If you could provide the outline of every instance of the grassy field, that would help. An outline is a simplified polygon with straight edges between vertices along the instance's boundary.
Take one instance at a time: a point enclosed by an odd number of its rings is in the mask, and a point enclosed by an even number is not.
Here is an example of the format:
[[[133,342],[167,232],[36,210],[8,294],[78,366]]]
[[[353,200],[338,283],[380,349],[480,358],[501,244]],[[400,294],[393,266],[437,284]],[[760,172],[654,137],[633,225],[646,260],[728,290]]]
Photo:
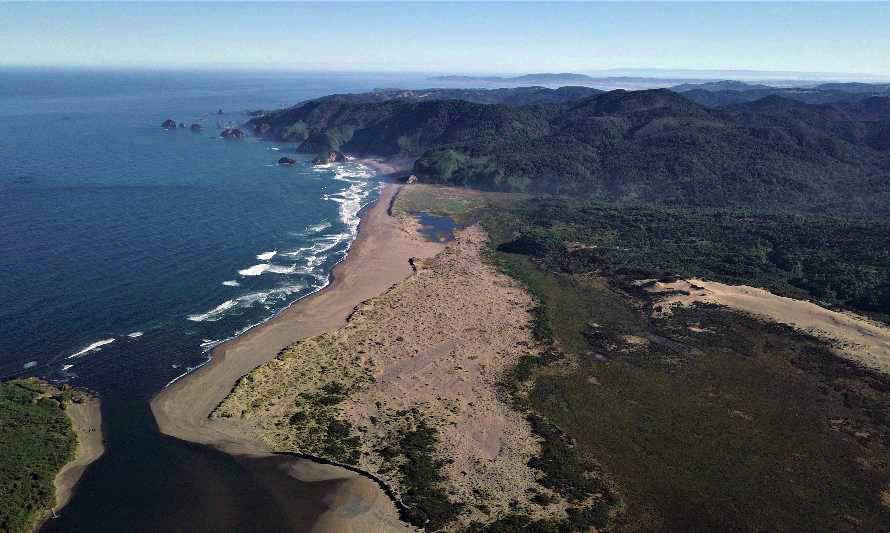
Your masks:
[[[36,523],[55,503],[53,480],[56,474],[73,456],[76,446],[76,437],[69,419],[64,413],[64,403],[69,400],[66,393],[57,391],[36,380],[15,380],[0,384],[0,532],[27,532],[32,530]]]
[[[535,334],[552,348],[545,356],[524,361],[503,382],[519,408],[569,440],[550,474],[570,480],[572,468],[595,472],[604,488],[613,488],[607,529],[625,531],[890,531],[890,378],[862,368],[833,354],[823,341],[797,331],[713,306],[697,306],[660,319],[651,318],[652,301],[628,281],[672,272],[768,286],[799,297],[826,297],[834,302],[877,302],[874,311],[883,311],[879,300],[868,300],[868,283],[880,283],[881,236],[871,236],[872,228],[847,224],[861,239],[825,244],[806,234],[806,221],[748,215],[739,231],[720,230],[701,213],[640,209],[628,211],[602,206],[578,208],[550,201],[425,188],[405,189],[400,208],[453,216],[464,223],[481,221],[492,239],[489,259],[524,284],[537,300]],[[802,241],[782,248],[782,231]],[[814,228],[841,227],[826,218]],[[824,273],[832,269],[850,274],[834,277]],[[515,516],[514,527],[529,525]],[[760,228],[753,238],[744,228]],[[438,195],[449,195],[449,201],[437,202]]]

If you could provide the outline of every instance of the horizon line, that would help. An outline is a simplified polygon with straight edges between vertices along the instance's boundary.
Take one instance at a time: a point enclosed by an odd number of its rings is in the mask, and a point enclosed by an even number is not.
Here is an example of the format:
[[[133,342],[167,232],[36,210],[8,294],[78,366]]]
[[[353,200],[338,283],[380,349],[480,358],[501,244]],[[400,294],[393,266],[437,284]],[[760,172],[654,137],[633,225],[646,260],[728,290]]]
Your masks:
[[[455,70],[449,71],[409,69],[368,68],[334,69],[293,65],[230,63],[203,64],[127,65],[71,64],[34,64],[0,63],[0,69],[31,70],[92,70],[96,71],[173,72],[191,71],[204,72],[250,72],[322,74],[369,74],[449,76],[496,77],[508,78],[529,75],[568,74],[607,78],[634,77],[656,79],[692,80],[697,79],[732,79],[732,75],[741,75],[752,79],[795,80],[857,80],[890,81],[890,74],[875,74],[848,72],[805,71],[770,69],[724,68],[622,67],[550,71],[544,69],[524,72],[472,70],[464,71]]]

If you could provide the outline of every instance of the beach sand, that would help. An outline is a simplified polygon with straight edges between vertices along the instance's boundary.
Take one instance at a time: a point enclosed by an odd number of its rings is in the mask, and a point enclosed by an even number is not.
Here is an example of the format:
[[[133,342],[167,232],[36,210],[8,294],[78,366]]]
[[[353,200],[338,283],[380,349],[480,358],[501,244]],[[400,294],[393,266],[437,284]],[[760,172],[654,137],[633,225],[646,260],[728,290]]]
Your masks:
[[[358,235],[345,260],[335,267],[333,280],[328,287],[294,304],[269,321],[215,348],[209,363],[161,391],[152,401],[151,407],[161,432],[185,440],[215,447],[243,461],[273,457],[267,446],[231,421],[222,422],[211,420],[208,416],[229,393],[240,378],[258,366],[273,359],[281,350],[300,339],[340,328],[358,304],[381,293],[413,273],[408,259],[431,257],[443,249],[443,244],[430,242],[388,214],[389,206],[402,186],[388,183],[381,192],[380,198],[363,216]],[[276,456],[274,462],[276,475],[261,476],[274,484],[285,484],[292,481],[342,480],[330,498],[331,507],[314,526],[314,531],[347,531],[352,527],[368,530],[388,530],[400,528],[396,508],[374,482],[350,471],[301,459]],[[272,490],[278,494],[287,494],[286,490]]]
[[[465,508],[444,529],[463,529],[473,522],[486,524],[519,511],[541,519],[561,518],[569,504],[540,485],[541,472],[528,464],[541,453],[541,446],[525,416],[504,401],[501,380],[522,358],[539,352],[531,333],[533,298],[519,285],[482,259],[488,238],[478,224],[457,231],[445,250],[432,258],[415,261],[416,273],[382,295],[362,303],[350,318],[346,327],[294,344],[274,360],[249,373],[212,416],[238,424],[280,451],[297,451],[334,460],[344,460],[330,445],[329,420],[343,421],[352,437],[361,440],[353,460],[357,468],[381,478],[398,498],[409,506],[417,502],[391,454],[380,451],[401,446],[393,435],[410,428],[420,419],[436,431],[435,456],[447,465],[442,467],[443,491]],[[335,407],[311,399],[326,398],[325,389],[333,384],[347,392]],[[548,504],[541,505],[533,498],[546,493]],[[303,423],[287,423],[296,416],[302,416]]]
[[[74,459],[63,466],[54,479],[56,500],[55,511],[58,511],[67,504],[71,497],[74,488],[87,467],[104,453],[104,449],[100,403],[98,399],[87,395],[81,403],[70,402],[64,410],[70,419],[78,441]]]

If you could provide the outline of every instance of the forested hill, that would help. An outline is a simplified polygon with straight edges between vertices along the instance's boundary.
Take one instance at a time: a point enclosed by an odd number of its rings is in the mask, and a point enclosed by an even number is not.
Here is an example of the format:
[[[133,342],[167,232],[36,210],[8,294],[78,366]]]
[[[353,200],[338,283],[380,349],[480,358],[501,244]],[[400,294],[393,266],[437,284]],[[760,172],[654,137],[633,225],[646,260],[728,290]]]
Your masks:
[[[883,83],[827,83],[811,86],[776,87],[760,84],[752,84],[736,81],[726,80],[721,81],[693,84],[688,83],[670,87],[673,91],[681,93],[687,98],[707,107],[723,107],[735,104],[751,102],[770,96],[779,96],[803,102],[816,104],[840,102],[853,102],[875,96],[890,96],[890,84]]]
[[[625,201],[640,201],[697,206],[737,207],[866,214],[888,213],[890,194],[890,97],[874,97],[854,102],[813,105],[774,96],[721,109],[706,108],[670,90],[614,91],[585,95],[578,87],[553,90],[537,88],[532,103],[520,104],[517,89],[501,89],[493,99],[513,103],[485,103],[477,89],[475,101],[419,97],[417,91],[405,92],[405,96],[336,96],[310,101],[295,107],[254,118],[250,124],[258,134],[296,143],[302,152],[319,152],[332,149],[358,154],[417,158],[414,170],[421,181],[462,185],[491,190],[557,193]]]

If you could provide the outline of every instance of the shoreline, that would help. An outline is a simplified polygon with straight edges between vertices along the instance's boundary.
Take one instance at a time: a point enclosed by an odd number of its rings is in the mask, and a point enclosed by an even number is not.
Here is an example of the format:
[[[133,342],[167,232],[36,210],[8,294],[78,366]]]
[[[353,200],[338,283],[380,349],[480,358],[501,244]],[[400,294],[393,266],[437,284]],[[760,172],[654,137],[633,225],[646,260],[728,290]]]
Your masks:
[[[100,401],[97,397],[86,395],[82,402],[70,402],[66,407],[65,411],[71,422],[73,430],[77,436],[77,445],[74,458],[63,466],[54,479],[56,504],[51,512],[55,513],[62,509],[70,500],[77,484],[87,468],[91,464],[101,457],[105,450],[103,438],[101,408]]]
[[[234,421],[221,422],[210,420],[209,415],[228,395],[239,380],[253,369],[275,358],[280,351],[299,339],[331,331],[343,326],[357,304],[380,294],[412,274],[410,259],[414,257],[430,257],[443,249],[443,245],[425,240],[388,213],[389,206],[403,186],[396,183],[385,183],[377,200],[364,210],[356,237],[346,257],[332,269],[330,283],[322,289],[295,302],[271,319],[214,348],[208,363],[168,385],[151,400],[151,409],[161,433],[184,440],[210,446],[232,455],[240,462],[276,457],[275,470],[267,479],[270,484],[285,486],[272,491],[286,496],[286,486],[297,481],[339,480],[338,488],[328,501],[339,503],[326,509],[313,530],[327,531],[356,529],[373,522],[380,530],[402,528],[395,505],[378,485],[368,478],[342,468],[317,463],[305,458],[284,457],[273,453],[266,444],[254,438]],[[359,159],[382,173],[395,171],[394,167]]]

